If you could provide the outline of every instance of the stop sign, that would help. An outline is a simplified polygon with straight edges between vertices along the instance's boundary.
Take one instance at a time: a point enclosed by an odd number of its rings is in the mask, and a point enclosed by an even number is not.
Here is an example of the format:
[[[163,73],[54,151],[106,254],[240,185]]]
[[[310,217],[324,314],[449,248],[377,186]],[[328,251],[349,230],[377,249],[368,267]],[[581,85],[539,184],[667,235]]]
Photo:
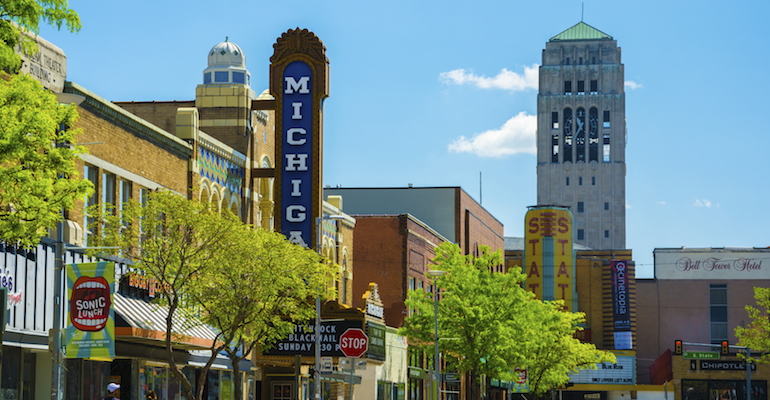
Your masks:
[[[340,337],[340,349],[346,357],[357,358],[362,356],[368,350],[368,337],[360,328],[348,328]]]

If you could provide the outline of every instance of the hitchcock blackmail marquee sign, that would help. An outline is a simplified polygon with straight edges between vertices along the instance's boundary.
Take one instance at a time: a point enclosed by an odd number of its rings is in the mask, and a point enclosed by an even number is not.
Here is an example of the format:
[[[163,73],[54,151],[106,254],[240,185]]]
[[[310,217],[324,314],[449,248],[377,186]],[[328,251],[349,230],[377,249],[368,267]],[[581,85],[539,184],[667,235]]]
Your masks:
[[[325,47],[319,38],[307,30],[287,30],[274,45],[274,54],[271,58],[270,90],[276,101],[276,174],[275,189],[280,195],[276,197],[275,217],[276,229],[282,233],[292,242],[308,247],[315,243],[315,222],[322,212],[322,187],[323,101],[328,95],[328,60],[325,54]]]

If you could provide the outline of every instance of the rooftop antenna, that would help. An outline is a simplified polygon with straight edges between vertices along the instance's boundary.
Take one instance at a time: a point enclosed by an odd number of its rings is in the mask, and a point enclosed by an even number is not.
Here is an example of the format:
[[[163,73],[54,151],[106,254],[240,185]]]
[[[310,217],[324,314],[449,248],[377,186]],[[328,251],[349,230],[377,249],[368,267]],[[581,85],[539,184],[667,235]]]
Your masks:
[[[482,171],[480,171],[479,174],[479,192],[480,190],[479,197],[479,202],[480,206],[483,202],[482,191]]]
[[[581,22],[583,22],[584,12],[584,2],[582,2],[581,5]]]

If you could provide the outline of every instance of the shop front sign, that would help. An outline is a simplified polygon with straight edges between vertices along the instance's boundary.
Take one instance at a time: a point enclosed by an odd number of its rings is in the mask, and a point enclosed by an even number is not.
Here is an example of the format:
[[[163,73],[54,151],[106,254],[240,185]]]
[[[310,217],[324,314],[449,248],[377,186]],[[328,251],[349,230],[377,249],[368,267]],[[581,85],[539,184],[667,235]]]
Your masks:
[[[659,279],[723,279],[727,280],[742,279],[770,279],[770,253],[766,249],[748,250],[742,250],[716,249],[708,251],[697,251],[656,249],[654,253],[655,261],[655,276]]]
[[[720,361],[700,360],[700,370],[712,370],[735,371],[746,371],[746,367],[745,362],[741,361]],[[756,364],[751,363],[751,367],[752,371],[756,371]]]
[[[366,329],[367,335],[369,338],[367,357],[369,359],[382,361],[386,361],[386,329],[384,325],[368,322],[367,321]]]

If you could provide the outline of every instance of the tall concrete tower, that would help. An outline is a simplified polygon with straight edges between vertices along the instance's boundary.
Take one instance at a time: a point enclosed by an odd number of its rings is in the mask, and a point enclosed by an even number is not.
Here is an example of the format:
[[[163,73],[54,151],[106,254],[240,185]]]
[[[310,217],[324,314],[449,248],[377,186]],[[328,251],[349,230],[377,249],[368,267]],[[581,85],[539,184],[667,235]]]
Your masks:
[[[556,205],[569,207],[572,212],[575,243],[598,249],[624,249],[626,244],[625,197],[625,180],[626,172],[625,155],[626,137],[625,114],[624,69],[621,59],[621,50],[612,37],[584,23],[580,22],[550,39],[543,53],[539,76],[537,144],[537,199],[539,205]]]

